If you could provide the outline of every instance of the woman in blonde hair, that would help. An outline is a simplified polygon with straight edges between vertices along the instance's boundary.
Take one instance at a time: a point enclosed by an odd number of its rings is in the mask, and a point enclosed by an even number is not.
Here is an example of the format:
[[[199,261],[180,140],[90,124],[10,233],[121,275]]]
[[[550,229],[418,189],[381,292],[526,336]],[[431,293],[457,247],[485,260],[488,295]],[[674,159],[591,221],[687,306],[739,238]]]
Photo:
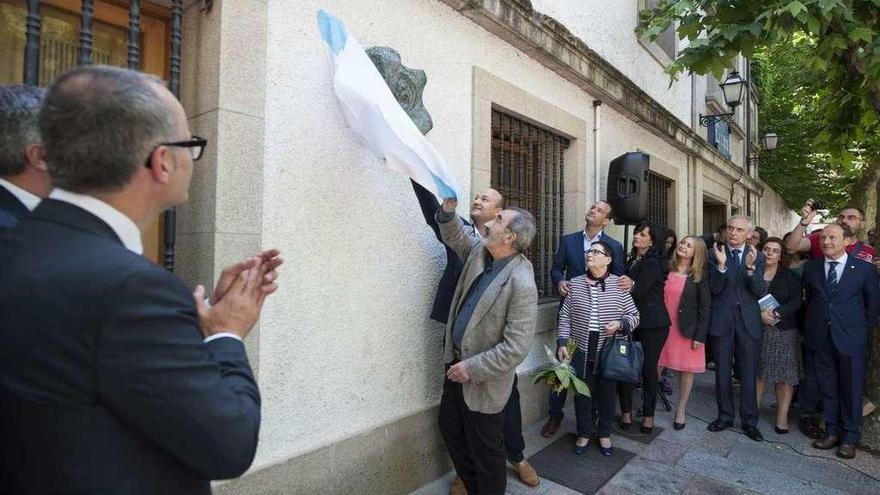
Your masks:
[[[670,262],[670,270],[664,290],[664,300],[671,322],[670,332],[660,355],[658,367],[680,371],[679,386],[679,397],[673,426],[677,430],[684,429],[686,408],[694,380],[694,373],[703,373],[706,367],[704,346],[708,332],[711,298],[707,268],[707,249],[703,240],[694,236],[686,236],[680,241]]]

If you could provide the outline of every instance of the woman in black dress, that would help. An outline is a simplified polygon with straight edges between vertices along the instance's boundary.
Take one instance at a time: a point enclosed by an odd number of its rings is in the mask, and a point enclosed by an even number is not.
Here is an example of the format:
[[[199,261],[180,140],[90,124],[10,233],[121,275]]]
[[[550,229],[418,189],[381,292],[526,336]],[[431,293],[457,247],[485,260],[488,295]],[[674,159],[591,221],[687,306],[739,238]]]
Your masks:
[[[627,275],[633,282],[631,293],[639,312],[640,322],[635,331],[635,340],[641,342],[644,352],[643,377],[644,402],[642,409],[644,414],[641,426],[642,433],[651,433],[654,425],[654,415],[659,384],[658,359],[669,332],[670,320],[664,303],[664,287],[669,267],[665,255],[665,230],[647,221],[642,221],[634,228],[633,247],[627,259]],[[632,422],[632,393],[635,387],[630,384],[620,385],[621,427],[626,430]]]

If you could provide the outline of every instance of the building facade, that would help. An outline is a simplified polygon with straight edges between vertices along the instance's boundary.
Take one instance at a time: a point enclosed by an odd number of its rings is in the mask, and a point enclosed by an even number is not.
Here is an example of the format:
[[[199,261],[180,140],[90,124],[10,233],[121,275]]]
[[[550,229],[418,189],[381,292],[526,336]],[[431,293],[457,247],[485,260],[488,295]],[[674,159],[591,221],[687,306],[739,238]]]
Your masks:
[[[177,209],[172,231],[175,271],[191,284],[212,283],[222,267],[263,247],[280,247],[286,258],[279,292],[266,303],[260,323],[246,342],[264,397],[260,447],[252,470],[240,480],[218,484],[217,493],[407,493],[450,469],[435,421],[441,391],[443,326],[428,320],[432,298],[445,261],[444,252],[423,220],[408,179],[389,170],[348,130],[331,87],[332,67],[317,28],[316,11],[325,9],[342,19],[364,47],[387,46],[399,52],[405,65],[426,71],[427,83],[423,97],[435,125],[427,136],[450,164],[464,192],[459,212],[466,215],[469,196],[491,186],[537,214],[540,233],[530,254],[542,290],[536,339],[530,356],[519,368],[524,425],[541,420],[546,413],[546,390],[531,386],[527,376],[544,363],[543,345],[553,345],[557,299],[546,279],[559,234],[582,229],[585,208],[605,196],[609,161],[629,151],[650,154],[649,216],[679,234],[710,232],[733,212],[750,213],[773,233],[782,234],[797,221],[778,196],[762,182],[747,157],[759,152],[758,93],[752,88],[730,123],[701,127],[700,115],[728,112],[714,78],[683,75],[671,84],[664,70],[681,45],[673,34],[648,43],[634,33],[639,11],[652,1],[474,0],[206,0],[138,3],[155,36],[141,29],[142,68],[169,78],[177,6],[181,13],[180,93],[193,132],[210,140],[205,157],[197,163],[188,204]],[[124,48],[127,2],[87,2],[100,14],[101,46],[106,46],[107,63],[124,63],[110,57]],[[0,0],[0,54],[13,62],[25,43],[10,21],[28,13],[25,1]],[[75,44],[79,1],[40,1],[45,23],[73,26],[67,42]],[[168,236],[160,223],[155,230],[155,260],[160,261]],[[608,233],[623,241],[623,227],[614,225]],[[747,78],[749,66],[741,60],[736,68]],[[13,69],[2,83],[17,81]]]

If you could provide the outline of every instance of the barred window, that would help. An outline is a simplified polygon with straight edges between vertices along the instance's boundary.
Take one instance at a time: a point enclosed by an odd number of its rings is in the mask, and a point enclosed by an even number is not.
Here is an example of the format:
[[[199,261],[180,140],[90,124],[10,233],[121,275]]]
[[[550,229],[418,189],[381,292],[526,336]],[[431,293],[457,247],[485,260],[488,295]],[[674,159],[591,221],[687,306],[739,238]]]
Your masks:
[[[661,226],[665,228],[669,226],[669,197],[668,192],[672,185],[672,181],[653,173],[649,173],[648,190],[648,204],[647,219],[655,225]]]
[[[526,209],[535,216],[537,227],[536,236],[529,250],[525,253],[534,266],[539,298],[557,297],[556,289],[551,281],[550,274],[554,255],[563,231],[564,152],[570,143],[567,138],[494,109],[491,122],[492,137],[491,156],[491,186],[504,196],[506,206]]]

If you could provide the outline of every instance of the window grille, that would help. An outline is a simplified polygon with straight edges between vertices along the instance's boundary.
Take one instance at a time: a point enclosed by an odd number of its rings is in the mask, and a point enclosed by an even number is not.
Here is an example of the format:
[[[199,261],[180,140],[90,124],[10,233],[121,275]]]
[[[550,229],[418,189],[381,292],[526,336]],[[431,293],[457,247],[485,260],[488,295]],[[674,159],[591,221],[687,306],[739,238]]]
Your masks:
[[[558,296],[550,278],[553,258],[563,231],[564,151],[569,147],[570,141],[564,137],[509,115],[493,109],[491,123],[492,136],[491,155],[491,186],[504,196],[506,206],[526,209],[534,215],[537,225],[536,237],[526,255],[533,264],[539,298],[549,298]]]

